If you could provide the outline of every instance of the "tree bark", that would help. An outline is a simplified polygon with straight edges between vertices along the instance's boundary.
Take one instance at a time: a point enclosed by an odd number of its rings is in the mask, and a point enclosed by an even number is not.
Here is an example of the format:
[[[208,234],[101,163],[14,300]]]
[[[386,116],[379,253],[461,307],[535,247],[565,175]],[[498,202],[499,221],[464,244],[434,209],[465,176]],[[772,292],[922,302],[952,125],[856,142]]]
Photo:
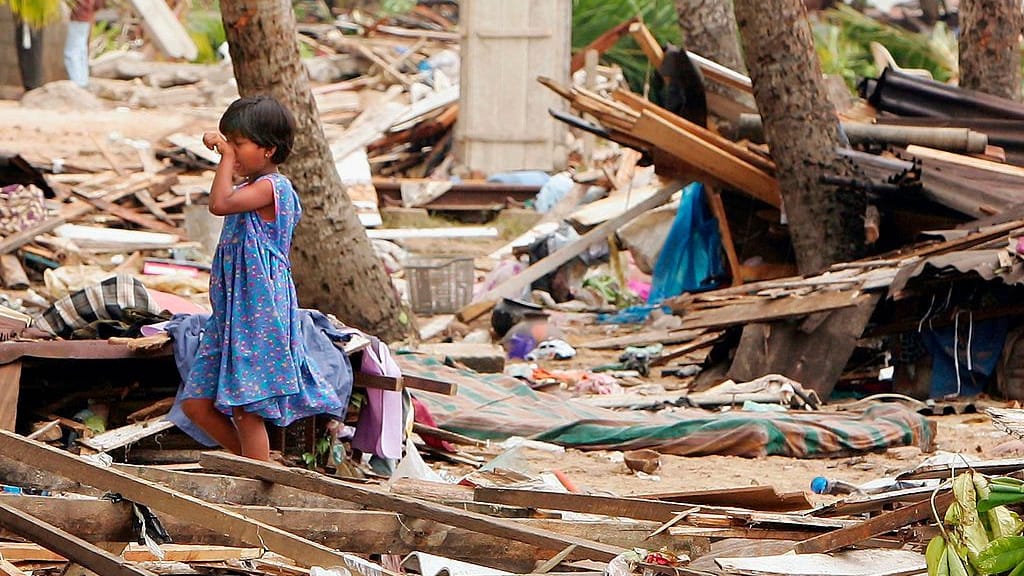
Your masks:
[[[243,96],[264,93],[276,98],[292,111],[296,121],[296,137],[292,154],[281,169],[294,183],[302,201],[304,214],[295,232],[291,257],[296,287],[301,305],[334,314],[348,324],[370,332],[387,341],[401,338],[407,333],[399,300],[386,272],[376,256],[336,171],[299,53],[292,4],[286,0],[221,0],[220,8],[239,91]]]
[[[746,70],[740,48],[733,11],[733,0],[675,0],[679,24],[686,49],[744,74]]]
[[[1021,75],[1020,36],[1023,16],[1019,0],[961,0],[959,15],[961,30],[959,53],[960,86],[1014,100],[1020,100]]]
[[[766,138],[777,167],[790,235],[799,270],[804,274],[818,272],[832,263],[857,257],[863,251],[864,239],[863,219],[867,200],[862,191],[842,190],[821,183],[821,177],[827,175],[850,175],[850,165],[836,156],[835,149],[844,144],[836,111],[827,96],[804,5],[801,0],[735,0],[735,14],[757,105],[763,119]]]

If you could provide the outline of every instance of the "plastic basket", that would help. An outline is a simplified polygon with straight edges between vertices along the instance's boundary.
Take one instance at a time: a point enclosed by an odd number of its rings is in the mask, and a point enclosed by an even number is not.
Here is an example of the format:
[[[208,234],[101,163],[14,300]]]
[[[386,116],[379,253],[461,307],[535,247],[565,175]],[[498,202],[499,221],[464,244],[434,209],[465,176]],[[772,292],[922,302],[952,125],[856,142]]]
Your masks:
[[[420,314],[440,314],[456,312],[471,302],[474,279],[474,266],[472,258],[414,258],[406,260],[404,266],[409,289],[409,298],[413,312]]]

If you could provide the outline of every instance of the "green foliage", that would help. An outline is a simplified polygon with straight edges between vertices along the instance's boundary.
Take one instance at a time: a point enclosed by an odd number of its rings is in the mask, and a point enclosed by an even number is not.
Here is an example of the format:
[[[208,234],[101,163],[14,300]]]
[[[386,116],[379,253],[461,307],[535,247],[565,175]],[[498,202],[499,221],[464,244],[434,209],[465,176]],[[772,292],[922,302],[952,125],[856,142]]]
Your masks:
[[[190,11],[185,24],[190,36],[197,47],[198,51],[196,62],[201,63],[212,63],[218,60],[217,49],[227,38],[224,30],[220,13],[216,6],[210,9]]]
[[[416,4],[416,0],[382,0],[380,5],[381,12],[385,15],[395,15],[409,12],[415,8]]]
[[[60,19],[63,0],[0,0],[0,4],[7,4],[15,15],[34,28],[41,28],[46,25]]]
[[[813,26],[817,52],[824,72],[841,75],[852,89],[860,78],[877,75],[880,71],[876,69],[870,48],[870,42],[878,42],[888,49],[899,66],[906,68],[921,68],[929,70],[937,81],[945,81],[954,76],[957,69],[957,55],[956,40],[948,29],[941,23],[936,25],[931,35],[915,33],[877,21],[845,5],[838,5],[836,9],[827,10]]]
[[[640,16],[659,43],[678,43],[682,40],[678,22],[678,15],[673,0],[623,0],[611,2],[607,0],[573,0],[572,47],[574,51],[580,50],[609,29],[633,17]],[[653,70],[647,58],[633,40],[626,36],[602,56],[603,61],[618,65],[633,90],[641,93]]]
[[[302,458],[308,469],[314,470],[319,465],[326,464],[327,457],[332,448],[332,440],[331,436],[325,434],[316,441],[314,448],[314,452],[306,452],[302,454]]]

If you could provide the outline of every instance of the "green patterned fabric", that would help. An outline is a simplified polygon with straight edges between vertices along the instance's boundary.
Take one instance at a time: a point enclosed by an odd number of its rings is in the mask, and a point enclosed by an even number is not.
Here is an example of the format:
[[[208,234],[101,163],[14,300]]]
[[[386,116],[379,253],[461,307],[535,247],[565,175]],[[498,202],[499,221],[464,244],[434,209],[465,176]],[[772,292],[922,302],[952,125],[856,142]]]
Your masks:
[[[582,449],[628,450],[648,447],[664,453],[692,456],[716,454],[755,457],[774,455],[805,458],[835,457],[880,450],[895,446],[914,445],[925,451],[934,450],[935,424],[925,417],[897,404],[881,404],[860,412],[806,412],[764,413],[733,411],[720,413],[694,409],[651,412],[607,410],[535,391],[517,379],[500,374],[483,374],[450,368],[434,359],[411,355],[400,355],[398,361],[404,373],[452,382],[458,385],[458,395],[446,396],[413,389],[412,394],[426,405],[441,428],[479,439],[501,440],[515,435]]]

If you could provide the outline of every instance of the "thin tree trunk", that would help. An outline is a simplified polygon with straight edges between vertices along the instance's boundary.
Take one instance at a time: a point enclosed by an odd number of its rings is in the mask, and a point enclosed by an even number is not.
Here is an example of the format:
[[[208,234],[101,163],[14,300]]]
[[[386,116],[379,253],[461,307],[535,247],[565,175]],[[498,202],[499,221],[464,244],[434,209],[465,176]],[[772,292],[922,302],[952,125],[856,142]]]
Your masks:
[[[804,5],[801,0],[734,0],[736,17],[757,104],[763,119],[766,138],[777,167],[792,242],[799,270],[803,273],[817,272],[834,262],[850,259],[859,255],[864,245],[863,219],[867,200],[862,192],[835,189],[820,182],[823,175],[848,175],[850,166],[836,157],[835,150],[843,141],[836,112],[827,96]]]
[[[741,53],[734,15],[733,14],[733,0],[675,0],[683,41],[686,49],[741,73],[746,73],[746,68]]]
[[[962,0],[960,6],[960,21],[961,33],[959,47],[960,86],[1014,100],[1020,100],[1021,74],[1020,35],[1022,23],[1022,13],[1020,0]]]
[[[297,127],[294,150],[281,170],[293,181],[302,201],[304,214],[295,234],[291,256],[294,276],[301,305],[334,314],[347,323],[389,340],[401,338],[406,332],[399,301],[386,272],[377,257],[335,169],[310,88],[306,71],[300,60],[294,15],[288,0],[221,0],[220,7],[240,95],[266,93],[276,98],[294,113]]]

